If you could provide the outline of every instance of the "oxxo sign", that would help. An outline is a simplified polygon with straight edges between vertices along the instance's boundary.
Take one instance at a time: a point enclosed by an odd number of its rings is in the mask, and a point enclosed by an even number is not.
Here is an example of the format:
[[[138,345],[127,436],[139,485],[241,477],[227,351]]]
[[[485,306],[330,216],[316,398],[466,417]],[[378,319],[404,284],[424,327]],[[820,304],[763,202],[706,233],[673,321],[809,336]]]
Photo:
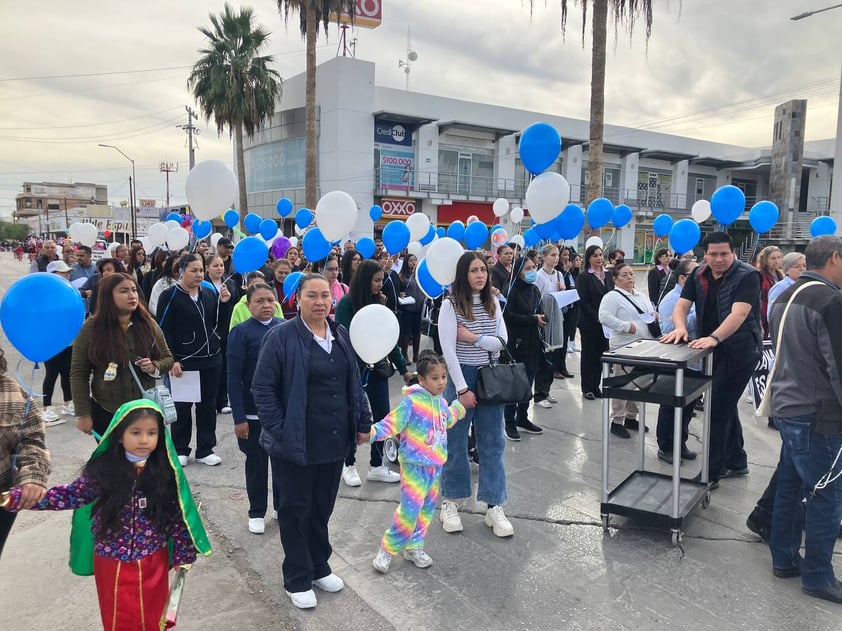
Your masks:
[[[398,217],[402,218],[410,216],[416,212],[416,201],[412,199],[401,199],[383,198],[380,202],[384,217]]]
[[[412,135],[414,128],[405,124],[387,120],[375,120],[374,139],[376,143],[406,146],[412,146]]]

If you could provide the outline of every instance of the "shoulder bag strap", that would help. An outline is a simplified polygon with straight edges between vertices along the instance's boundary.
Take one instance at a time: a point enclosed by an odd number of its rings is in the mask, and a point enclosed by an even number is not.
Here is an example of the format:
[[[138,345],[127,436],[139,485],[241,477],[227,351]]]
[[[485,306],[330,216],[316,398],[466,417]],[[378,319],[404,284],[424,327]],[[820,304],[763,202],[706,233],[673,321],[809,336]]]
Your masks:
[[[639,306],[627,296],[619,291],[615,289],[612,291],[614,291],[620,295],[628,301],[636,310],[641,315],[645,313],[643,310],[641,310]]]
[[[128,365],[133,377],[139,388],[142,395],[145,390],[141,383],[133,365],[130,361]]]
[[[804,289],[810,286],[821,285],[822,283],[818,281],[813,281],[806,283],[795,290],[786,305],[782,316],[775,348],[775,358],[779,355],[781,340],[783,336],[784,326],[789,309],[797,295]],[[778,363],[776,359],[772,366],[772,368],[768,375],[767,382],[767,388],[770,386]]]

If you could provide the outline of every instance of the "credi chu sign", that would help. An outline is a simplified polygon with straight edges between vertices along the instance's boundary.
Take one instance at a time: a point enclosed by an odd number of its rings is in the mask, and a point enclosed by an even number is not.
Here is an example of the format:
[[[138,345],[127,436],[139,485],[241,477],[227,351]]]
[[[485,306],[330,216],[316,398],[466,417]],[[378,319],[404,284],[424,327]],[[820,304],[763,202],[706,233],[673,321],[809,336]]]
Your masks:
[[[374,142],[382,144],[389,144],[412,147],[412,136],[414,131],[414,127],[403,123],[382,119],[375,121],[374,132]]]

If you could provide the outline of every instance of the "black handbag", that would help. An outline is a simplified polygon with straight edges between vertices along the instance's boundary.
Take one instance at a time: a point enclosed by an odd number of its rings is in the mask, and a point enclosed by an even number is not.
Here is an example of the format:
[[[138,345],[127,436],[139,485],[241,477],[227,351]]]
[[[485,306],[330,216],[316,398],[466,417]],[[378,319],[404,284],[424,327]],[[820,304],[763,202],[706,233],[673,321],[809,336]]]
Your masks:
[[[524,364],[515,362],[509,353],[505,343],[502,338],[498,337],[503,345],[498,362],[493,361],[493,355],[489,351],[489,364],[478,368],[476,396],[479,404],[500,405],[529,401],[532,396],[532,390]]]
[[[388,379],[395,373],[395,369],[391,362],[387,357],[373,364],[370,370],[371,374],[384,379]]]
[[[650,333],[655,339],[659,339],[662,335],[662,333],[658,319],[654,321],[646,324],[647,327]],[[636,310],[641,315],[646,312],[642,311],[639,306],[627,296],[618,291],[617,293],[624,297]]]

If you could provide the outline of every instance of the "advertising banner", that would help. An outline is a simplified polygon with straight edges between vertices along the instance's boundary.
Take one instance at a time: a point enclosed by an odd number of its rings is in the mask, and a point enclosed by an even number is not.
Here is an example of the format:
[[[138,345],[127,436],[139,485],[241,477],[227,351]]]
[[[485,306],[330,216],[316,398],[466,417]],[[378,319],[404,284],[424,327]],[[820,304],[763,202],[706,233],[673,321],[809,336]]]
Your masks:
[[[380,153],[380,181],[381,189],[404,190],[412,190],[414,182],[414,165],[415,159],[413,151],[381,148]]]
[[[374,142],[384,144],[390,144],[408,147],[412,147],[412,137],[415,127],[404,123],[400,123],[384,119],[375,120],[374,131]]]
[[[401,198],[391,198],[385,197],[380,200],[379,204],[383,211],[383,218],[395,219],[393,218],[405,219],[415,213],[417,208],[417,203],[415,199]]]
[[[377,28],[382,23],[382,0],[355,0],[355,9],[353,21],[353,26],[358,27],[372,29]],[[330,16],[330,21],[338,21],[342,24],[351,24],[350,12],[345,10],[338,16],[332,12]]]
[[[244,156],[246,171],[246,185],[248,193],[287,189],[304,188],[305,182],[305,138],[290,138],[245,149]]]
[[[768,376],[775,360],[774,353],[774,349],[770,340],[764,340],[762,355],[754,371],[750,380],[750,385],[755,405],[755,409],[759,408],[761,402],[766,388],[768,384]]]

